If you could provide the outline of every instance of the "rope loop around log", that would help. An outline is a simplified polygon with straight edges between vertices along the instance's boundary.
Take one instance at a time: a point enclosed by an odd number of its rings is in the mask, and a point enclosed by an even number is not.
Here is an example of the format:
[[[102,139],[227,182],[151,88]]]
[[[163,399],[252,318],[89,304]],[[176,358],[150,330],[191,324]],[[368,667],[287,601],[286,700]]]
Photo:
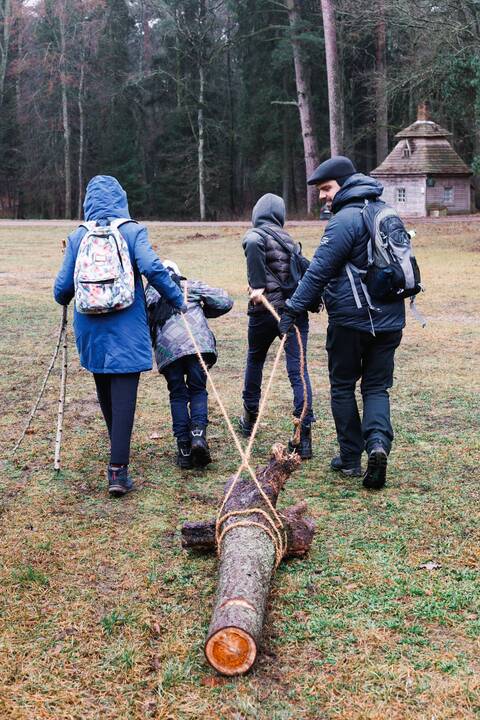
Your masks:
[[[287,539],[285,534],[285,545],[282,535],[273,518],[264,510],[260,508],[253,508],[244,510],[232,511],[220,517],[217,521],[217,526],[220,528],[230,517],[261,514],[271,526],[271,528],[257,521],[249,520],[234,522],[222,528],[217,540],[217,547],[220,551],[221,544],[225,535],[233,528],[255,526],[261,528],[270,538],[275,549],[276,563],[276,568],[280,564],[286,549],[286,543]],[[282,523],[282,529],[284,532],[284,525],[280,515],[278,515]]]
[[[185,314],[182,314],[182,319],[190,339],[194,347],[202,368],[205,373],[242,461],[238,469],[218,511],[216,523],[216,534],[217,552],[220,553],[221,543],[227,532],[234,528],[255,526],[261,528],[271,539],[275,550],[276,566],[278,566],[286,552],[287,544],[287,535],[283,520],[261,486],[250,464],[250,459],[253,445],[261,419],[266,407],[273,380],[288,336],[283,336],[277,351],[265,391],[261,400],[256,420],[247,445],[244,451],[197,343]],[[235,487],[244,469],[248,472],[271,514],[270,516],[263,508],[254,508],[242,511],[235,511],[222,515],[223,510]],[[301,425],[307,411],[308,404],[307,389],[305,377],[305,356],[300,330],[295,326],[300,357],[300,365],[304,396],[303,408],[300,417],[295,419],[296,430],[294,436],[294,443],[298,445],[300,438]],[[245,520],[232,523],[221,530],[222,526],[231,516],[259,514],[266,518],[272,529],[262,523],[251,520]],[[280,320],[280,316],[266,298],[262,295],[260,299],[276,320]],[[185,305],[188,301],[188,290],[185,282],[184,289]]]

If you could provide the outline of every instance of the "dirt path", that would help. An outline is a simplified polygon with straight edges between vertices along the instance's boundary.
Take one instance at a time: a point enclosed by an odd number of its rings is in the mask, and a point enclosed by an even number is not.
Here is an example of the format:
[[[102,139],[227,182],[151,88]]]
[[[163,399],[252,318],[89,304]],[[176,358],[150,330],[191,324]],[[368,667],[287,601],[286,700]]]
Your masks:
[[[212,222],[190,221],[165,221],[149,220],[143,221],[146,225],[150,226],[170,228],[173,227],[203,227],[208,228],[235,227],[246,227],[250,225],[250,220],[229,220]],[[419,218],[405,217],[404,219],[409,222],[413,222],[419,225],[440,225],[460,223],[471,223],[480,224],[480,213],[473,215],[460,215],[435,218],[430,217],[426,218]],[[73,220],[58,219],[46,220],[28,219],[22,220],[0,219],[0,227],[19,227],[23,226],[58,227],[60,226],[73,227],[77,226],[77,221]],[[318,224],[324,225],[326,221],[290,219],[289,224],[291,226],[313,227]]]

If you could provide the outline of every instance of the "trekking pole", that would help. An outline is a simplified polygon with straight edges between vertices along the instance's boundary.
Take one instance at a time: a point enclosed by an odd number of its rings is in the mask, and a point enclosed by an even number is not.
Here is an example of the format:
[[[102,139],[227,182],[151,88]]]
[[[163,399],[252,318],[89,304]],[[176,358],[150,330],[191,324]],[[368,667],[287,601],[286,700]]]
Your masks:
[[[62,318],[63,334],[62,359],[62,364],[60,386],[60,392],[57,419],[57,428],[55,444],[54,471],[60,471],[60,457],[63,427],[64,410],[65,406],[66,389],[68,358],[68,345],[67,341],[68,319],[67,315],[68,311],[68,306],[64,306]]]
[[[66,322],[66,306],[64,310],[58,333],[56,345],[49,365],[46,373],[38,396],[37,397],[23,430],[19,438],[12,451],[12,456],[16,453],[26,434],[34,417],[45,390],[49,377],[54,367],[57,358],[64,333],[64,329]]]

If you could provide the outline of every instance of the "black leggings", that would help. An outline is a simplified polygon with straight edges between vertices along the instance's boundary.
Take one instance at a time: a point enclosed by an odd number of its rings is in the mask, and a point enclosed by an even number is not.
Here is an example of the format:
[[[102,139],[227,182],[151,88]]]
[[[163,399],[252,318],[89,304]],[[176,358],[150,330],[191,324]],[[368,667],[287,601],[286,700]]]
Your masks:
[[[101,374],[93,373],[99,402],[108,430],[111,446],[110,464],[125,465],[129,463],[130,445],[134,419],[139,378],[140,373],[116,374]]]

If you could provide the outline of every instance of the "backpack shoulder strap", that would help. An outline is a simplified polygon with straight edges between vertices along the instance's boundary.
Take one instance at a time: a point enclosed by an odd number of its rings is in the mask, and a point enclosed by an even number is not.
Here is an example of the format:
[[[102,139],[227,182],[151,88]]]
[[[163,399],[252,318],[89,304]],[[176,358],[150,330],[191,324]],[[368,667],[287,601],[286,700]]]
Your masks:
[[[112,221],[111,221],[110,225],[113,229],[117,229],[122,225],[127,223],[130,222],[137,224],[139,224],[135,220],[128,218],[118,218]]]
[[[85,221],[81,223],[80,222],[79,227],[84,227],[87,231],[87,232],[92,230],[95,226],[96,225],[95,221]]]
[[[291,248],[275,230],[269,227],[267,231],[267,229],[254,228],[252,232],[255,232],[265,239],[265,236],[268,236],[275,240],[290,256],[295,252],[295,246],[293,242]]]

